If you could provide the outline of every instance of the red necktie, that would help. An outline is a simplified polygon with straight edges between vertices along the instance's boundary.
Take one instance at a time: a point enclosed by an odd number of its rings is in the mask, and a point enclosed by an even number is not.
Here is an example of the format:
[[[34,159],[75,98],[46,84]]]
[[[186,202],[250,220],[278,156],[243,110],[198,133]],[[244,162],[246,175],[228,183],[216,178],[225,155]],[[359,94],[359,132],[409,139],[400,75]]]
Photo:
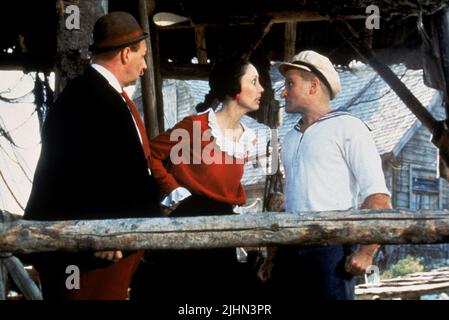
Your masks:
[[[142,140],[142,144],[146,160],[147,160],[148,167],[150,166],[150,162],[151,154],[149,141],[146,132],[144,124],[141,118],[137,108],[133,101],[131,100],[125,91],[122,91],[121,95],[123,96],[132,114],[139,131]]]

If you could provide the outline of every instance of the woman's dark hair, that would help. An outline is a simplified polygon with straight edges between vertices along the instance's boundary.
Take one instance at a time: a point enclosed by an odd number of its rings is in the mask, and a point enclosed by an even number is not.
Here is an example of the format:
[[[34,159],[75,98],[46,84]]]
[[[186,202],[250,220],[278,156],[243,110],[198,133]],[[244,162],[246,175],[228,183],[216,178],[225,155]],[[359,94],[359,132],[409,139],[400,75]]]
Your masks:
[[[209,80],[210,91],[205,97],[205,101],[195,106],[198,113],[206,110],[211,107],[215,109],[218,103],[214,103],[214,100],[220,102],[224,101],[228,97],[233,97],[241,91],[241,83],[240,85],[241,78],[245,72],[247,67],[251,63],[247,60],[238,58],[231,58],[217,62],[210,73]]]

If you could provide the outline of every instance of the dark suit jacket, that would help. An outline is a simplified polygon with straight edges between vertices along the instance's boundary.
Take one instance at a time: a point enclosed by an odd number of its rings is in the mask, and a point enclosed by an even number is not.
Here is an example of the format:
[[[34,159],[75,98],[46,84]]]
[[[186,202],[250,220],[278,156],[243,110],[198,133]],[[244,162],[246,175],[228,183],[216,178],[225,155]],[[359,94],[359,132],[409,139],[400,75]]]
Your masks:
[[[148,173],[147,164],[138,134],[129,109],[119,93],[111,87],[105,78],[89,66],[84,74],[71,81],[66,87],[46,116],[42,133],[42,146],[40,158],[36,170],[32,190],[23,218],[31,220],[55,220],[148,217],[158,215],[159,201],[159,188],[156,182]],[[62,263],[79,263],[83,261],[92,267],[106,263],[92,257],[92,253],[78,254],[49,254],[36,254],[48,263],[55,258]],[[73,258],[82,258],[74,262]]]
[[[155,216],[159,200],[159,189],[147,171],[147,164],[134,122],[126,104],[118,92],[111,87],[105,78],[89,66],[84,74],[69,83],[47,115],[42,134],[42,150],[35,174],[31,195],[25,211],[25,219],[42,220],[91,219]]]

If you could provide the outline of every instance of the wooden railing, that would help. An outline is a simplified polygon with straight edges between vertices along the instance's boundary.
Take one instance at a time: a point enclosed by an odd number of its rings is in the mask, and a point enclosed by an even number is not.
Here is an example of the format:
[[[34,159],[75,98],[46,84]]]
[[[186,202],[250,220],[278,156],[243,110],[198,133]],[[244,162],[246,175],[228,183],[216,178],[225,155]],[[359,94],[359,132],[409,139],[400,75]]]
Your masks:
[[[241,215],[211,216],[176,218],[147,218],[69,221],[27,221],[2,211],[0,217],[0,250],[3,254],[26,253],[49,251],[79,251],[90,250],[94,251],[116,249],[129,250],[186,249],[205,248],[271,246],[293,244],[414,244],[443,243],[449,242],[449,210],[430,210],[414,212],[403,210],[352,210],[348,211],[313,212],[296,214],[270,212]]]

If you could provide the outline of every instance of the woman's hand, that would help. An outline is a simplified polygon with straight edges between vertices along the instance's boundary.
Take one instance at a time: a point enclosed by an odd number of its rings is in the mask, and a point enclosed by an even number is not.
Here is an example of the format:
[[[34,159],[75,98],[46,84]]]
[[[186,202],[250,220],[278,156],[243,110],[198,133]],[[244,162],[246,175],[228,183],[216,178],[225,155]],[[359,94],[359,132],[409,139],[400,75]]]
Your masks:
[[[165,206],[162,206],[161,213],[161,214],[163,217],[167,217],[170,216],[171,212],[172,214],[173,209],[170,208]]]
[[[179,205],[183,200],[181,200],[181,201],[177,203],[173,202],[172,203],[170,207],[169,207],[162,205],[161,214],[163,217],[167,217],[171,215],[171,214]]]

